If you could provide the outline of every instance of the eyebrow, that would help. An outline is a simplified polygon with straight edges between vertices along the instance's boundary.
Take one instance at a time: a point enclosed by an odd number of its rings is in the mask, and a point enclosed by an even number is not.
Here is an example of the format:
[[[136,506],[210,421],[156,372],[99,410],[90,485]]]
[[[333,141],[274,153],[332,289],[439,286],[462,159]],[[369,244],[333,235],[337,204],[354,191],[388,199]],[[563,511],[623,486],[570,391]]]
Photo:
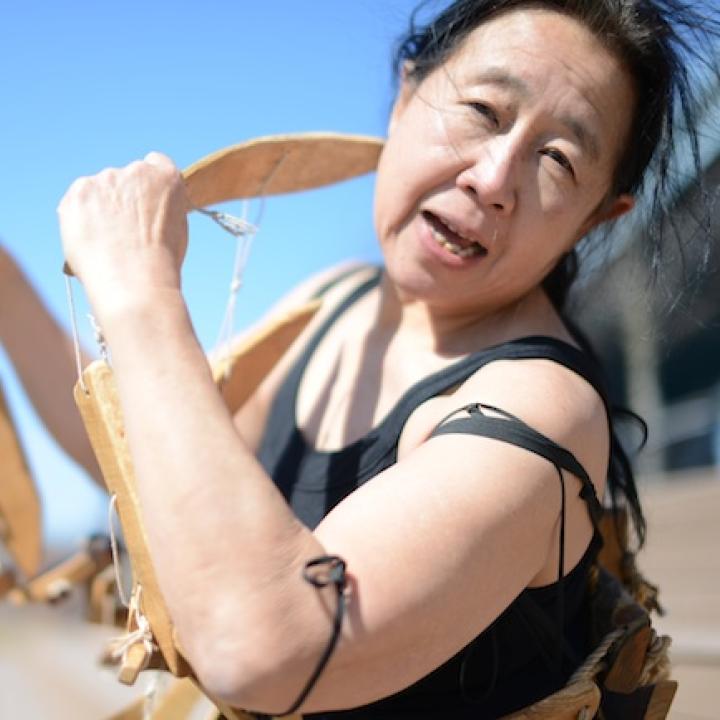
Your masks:
[[[472,76],[472,82],[480,84],[490,84],[506,88],[515,92],[523,99],[529,98],[532,94],[530,89],[523,79],[499,67],[491,67]],[[593,160],[598,161],[600,157],[599,143],[595,134],[580,120],[571,116],[563,116],[559,120],[575,137],[583,149],[590,155]]]
[[[590,156],[594,161],[598,161],[600,157],[599,145],[595,134],[590,131],[587,126],[576,118],[566,116],[559,119],[561,122],[575,136],[581,146]]]

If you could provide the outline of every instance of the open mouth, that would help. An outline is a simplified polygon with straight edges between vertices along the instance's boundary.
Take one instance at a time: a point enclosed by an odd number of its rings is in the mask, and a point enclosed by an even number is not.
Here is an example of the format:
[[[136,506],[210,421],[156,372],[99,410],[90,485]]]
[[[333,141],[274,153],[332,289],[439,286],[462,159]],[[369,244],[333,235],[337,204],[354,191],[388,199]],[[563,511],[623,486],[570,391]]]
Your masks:
[[[487,249],[476,241],[465,236],[457,229],[428,210],[422,212],[422,216],[430,227],[433,238],[438,244],[451,253],[461,258],[466,258],[481,257],[487,255]]]

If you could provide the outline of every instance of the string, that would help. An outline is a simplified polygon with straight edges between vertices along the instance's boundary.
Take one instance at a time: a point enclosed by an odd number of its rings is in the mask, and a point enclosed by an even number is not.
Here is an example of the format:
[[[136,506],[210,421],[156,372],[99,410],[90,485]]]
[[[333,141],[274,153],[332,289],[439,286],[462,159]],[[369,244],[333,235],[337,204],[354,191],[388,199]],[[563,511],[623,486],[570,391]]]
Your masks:
[[[223,229],[235,237],[236,241],[235,255],[229,293],[223,318],[220,327],[216,344],[221,350],[222,363],[225,367],[225,373],[229,372],[229,365],[227,361],[230,351],[230,341],[233,335],[237,297],[243,283],[244,272],[248,262],[252,242],[259,229],[257,225],[251,223],[246,219],[247,213],[247,203],[243,203],[243,217],[237,217],[223,212],[196,207],[197,211],[209,217]]]
[[[224,230],[236,238],[236,244],[232,275],[225,310],[216,341],[216,347],[220,349],[219,356],[220,365],[223,369],[223,379],[228,380],[230,373],[231,365],[229,361],[231,353],[231,343],[234,333],[237,298],[243,283],[243,278],[248,262],[252,242],[259,229],[266,205],[266,193],[269,186],[290,154],[286,149],[276,161],[271,171],[267,174],[259,188],[253,195],[259,198],[260,204],[256,219],[253,223],[248,221],[248,203],[246,199],[243,203],[242,218],[224,212],[198,207],[192,209],[209,217]]]
[[[126,654],[130,648],[139,642],[143,643],[146,652],[145,659],[145,663],[142,669],[145,669],[155,648],[153,637],[148,619],[144,615],[141,610],[141,606],[142,586],[137,583],[135,593],[134,620],[137,626],[136,629],[110,641],[110,650],[111,656],[115,659],[122,658],[124,663]]]
[[[115,533],[113,518],[117,503],[117,494],[111,494],[108,512],[108,519],[111,547],[111,552],[115,576],[116,585],[121,603],[125,608],[129,608],[129,602],[127,596],[125,595],[120,575],[120,564],[117,540]]]
[[[159,670],[148,672],[149,678],[144,691],[143,714],[143,720],[152,720],[154,713],[156,703],[160,694],[165,691],[167,683],[167,676]]]
[[[67,274],[64,275],[65,279],[66,293],[71,324],[72,336],[78,381],[85,395],[89,395],[89,392],[84,382],[82,371],[82,365],[80,344],[74,300],[72,288],[72,278]]]

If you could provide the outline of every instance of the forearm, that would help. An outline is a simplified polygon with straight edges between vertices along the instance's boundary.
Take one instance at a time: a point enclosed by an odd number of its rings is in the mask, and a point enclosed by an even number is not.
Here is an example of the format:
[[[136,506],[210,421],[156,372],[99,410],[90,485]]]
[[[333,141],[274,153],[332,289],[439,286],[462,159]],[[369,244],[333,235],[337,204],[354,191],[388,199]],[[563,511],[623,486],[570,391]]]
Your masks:
[[[0,247],[0,341],[13,365],[28,396],[46,427],[66,453],[83,467],[103,487],[99,470],[79,414],[73,400],[72,391],[77,375],[72,341],[50,313],[23,272],[5,250]],[[83,354],[83,364],[90,360]]]
[[[310,533],[295,519],[279,492],[241,441],[212,382],[206,359],[195,338],[180,292],[163,291],[143,300],[135,292],[131,305],[100,316],[112,355],[151,553],[161,587],[182,642],[193,663],[219,666],[252,655],[259,647],[281,664],[277,646],[287,642],[296,621],[310,627],[316,641],[326,638],[327,620],[313,589],[302,583],[301,572],[304,561],[325,552]],[[299,663],[299,675],[307,678],[312,668]],[[295,693],[299,683],[290,678]]]

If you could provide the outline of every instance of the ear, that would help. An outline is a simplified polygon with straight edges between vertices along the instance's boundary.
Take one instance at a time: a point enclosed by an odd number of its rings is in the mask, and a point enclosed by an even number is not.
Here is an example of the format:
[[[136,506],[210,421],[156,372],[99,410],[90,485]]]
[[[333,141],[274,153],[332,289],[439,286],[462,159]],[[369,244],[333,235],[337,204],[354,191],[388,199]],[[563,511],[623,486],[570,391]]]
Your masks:
[[[416,89],[417,83],[411,76],[413,65],[409,61],[403,62],[400,81],[400,86],[392,108],[388,126],[388,135],[392,134],[394,128],[410,101]]]
[[[578,241],[596,227],[602,224],[616,219],[629,212],[635,207],[636,201],[634,196],[627,194],[621,194],[602,203],[590,216],[582,225],[578,234],[577,239]]]

